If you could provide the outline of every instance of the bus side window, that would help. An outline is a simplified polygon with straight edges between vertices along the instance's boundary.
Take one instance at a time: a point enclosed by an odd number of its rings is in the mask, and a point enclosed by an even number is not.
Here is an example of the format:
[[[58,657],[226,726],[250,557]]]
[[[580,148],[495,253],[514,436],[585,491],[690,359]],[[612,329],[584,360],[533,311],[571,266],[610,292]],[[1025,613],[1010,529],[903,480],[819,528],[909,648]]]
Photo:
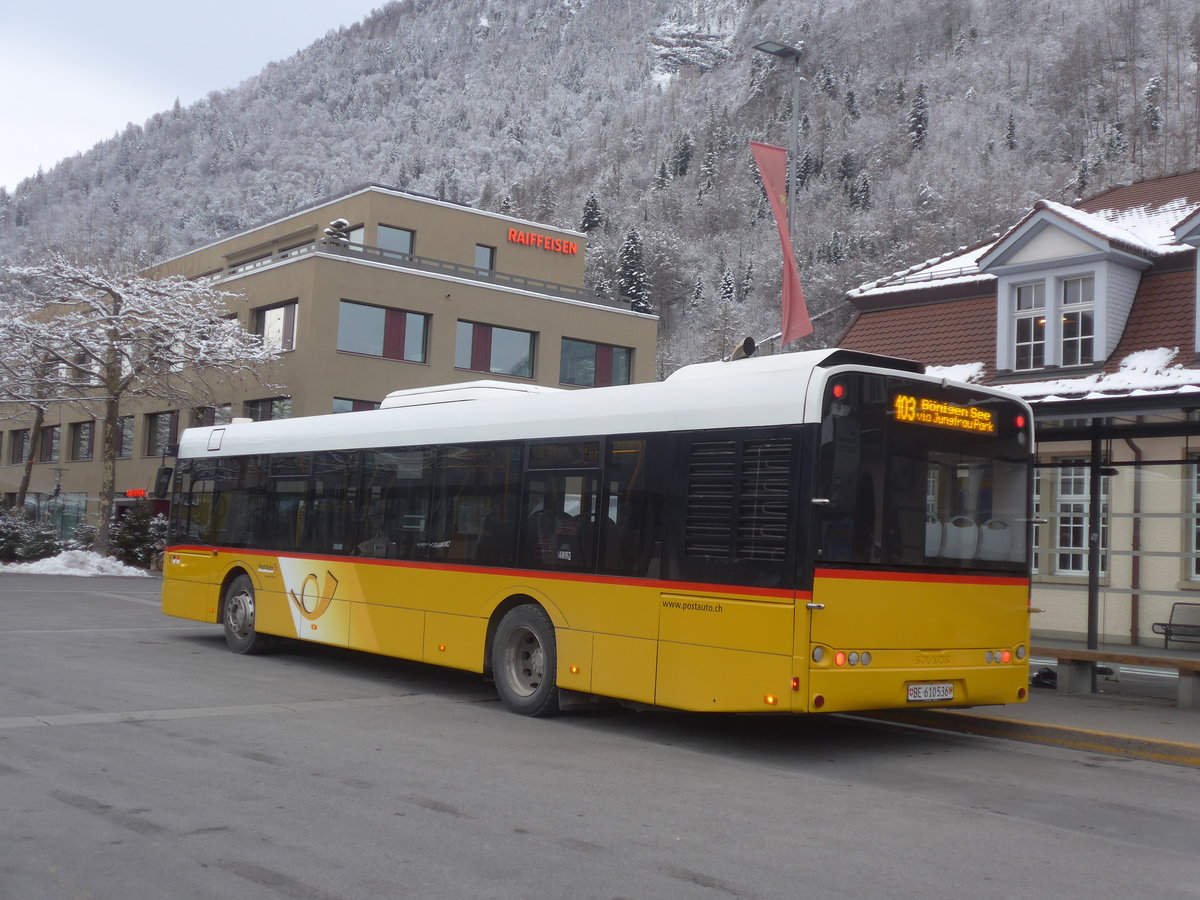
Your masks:
[[[607,486],[600,531],[600,572],[638,576],[657,575],[661,552],[662,492],[647,489],[647,474],[650,464],[647,440],[615,440],[610,443],[606,467]]]
[[[252,546],[263,546],[263,526],[265,517],[267,477],[265,458],[260,456],[225,458],[215,462],[215,487],[210,540],[215,543],[241,547]]]
[[[521,472],[521,446],[514,444],[485,444],[480,445],[442,448],[437,469],[437,488],[429,535],[429,559],[494,566],[513,565],[517,510]]]
[[[427,531],[433,488],[433,470],[434,452],[426,448],[374,450],[364,453],[361,488],[353,493],[357,498],[357,521],[350,551],[355,555],[377,558],[424,559],[428,556]]]
[[[311,513],[304,523],[303,549],[323,553],[348,553],[350,549],[349,539],[351,535],[353,494],[361,468],[360,455],[356,452],[319,452],[314,456],[311,498]]]
[[[533,568],[587,570],[592,569],[596,532],[596,511],[598,480],[595,474],[535,473],[530,475],[525,491],[525,517],[522,523],[520,557],[522,564]]]

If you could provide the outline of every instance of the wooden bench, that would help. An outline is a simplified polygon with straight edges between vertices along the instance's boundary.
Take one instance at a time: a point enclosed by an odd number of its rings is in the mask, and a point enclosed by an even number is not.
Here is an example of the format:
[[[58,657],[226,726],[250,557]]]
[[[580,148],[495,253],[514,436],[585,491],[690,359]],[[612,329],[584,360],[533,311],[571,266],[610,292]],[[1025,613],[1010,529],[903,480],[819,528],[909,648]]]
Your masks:
[[[1200,658],[1173,657],[1141,654],[1134,652],[1114,652],[1081,648],[1061,648],[1034,646],[1030,651],[1032,656],[1052,657],[1058,660],[1057,679],[1057,691],[1069,694],[1092,693],[1092,666],[1097,663],[1108,663],[1174,670],[1178,673],[1177,703],[1180,708],[1200,708]]]
[[[1188,602],[1175,602],[1172,607],[1168,622],[1151,624],[1153,632],[1164,635],[1164,649],[1170,641],[1200,643],[1200,603]]]

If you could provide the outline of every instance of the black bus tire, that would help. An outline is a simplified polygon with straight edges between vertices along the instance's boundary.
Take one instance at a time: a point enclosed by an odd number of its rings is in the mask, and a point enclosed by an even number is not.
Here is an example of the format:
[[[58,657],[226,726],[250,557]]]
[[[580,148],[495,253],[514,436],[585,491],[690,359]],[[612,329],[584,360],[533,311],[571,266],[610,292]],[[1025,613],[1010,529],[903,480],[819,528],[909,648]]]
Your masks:
[[[546,612],[537,605],[528,604],[513,608],[502,617],[494,633],[492,647],[492,667],[495,684],[501,700],[512,712],[533,717],[559,713],[559,691],[556,683],[557,659],[554,626]]]
[[[263,652],[268,640],[255,630],[255,594],[253,584],[248,576],[243,574],[236,577],[228,584],[222,603],[222,620],[226,642],[233,652],[241,654],[251,654]]]

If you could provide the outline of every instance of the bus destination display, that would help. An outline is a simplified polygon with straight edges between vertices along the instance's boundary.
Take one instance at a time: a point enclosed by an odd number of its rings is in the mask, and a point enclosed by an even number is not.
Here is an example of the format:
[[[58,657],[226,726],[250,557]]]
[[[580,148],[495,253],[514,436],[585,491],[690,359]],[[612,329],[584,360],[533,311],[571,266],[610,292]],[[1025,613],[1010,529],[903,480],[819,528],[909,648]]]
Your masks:
[[[951,429],[970,433],[991,435],[996,433],[996,421],[994,412],[975,406],[961,406],[930,398],[899,393],[895,395],[893,404],[897,421]]]

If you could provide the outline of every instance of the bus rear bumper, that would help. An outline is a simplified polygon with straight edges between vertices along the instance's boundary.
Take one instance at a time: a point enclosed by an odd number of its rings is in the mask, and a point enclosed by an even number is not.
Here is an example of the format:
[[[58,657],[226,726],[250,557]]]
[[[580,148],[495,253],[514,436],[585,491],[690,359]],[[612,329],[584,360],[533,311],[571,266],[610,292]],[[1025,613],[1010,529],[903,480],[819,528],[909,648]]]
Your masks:
[[[866,668],[811,671],[806,690],[801,690],[794,698],[796,711],[817,712],[836,712],[893,709],[946,708],[1004,704],[1024,702],[1028,695],[1028,665],[1015,664],[961,668],[927,669],[870,669]]]

